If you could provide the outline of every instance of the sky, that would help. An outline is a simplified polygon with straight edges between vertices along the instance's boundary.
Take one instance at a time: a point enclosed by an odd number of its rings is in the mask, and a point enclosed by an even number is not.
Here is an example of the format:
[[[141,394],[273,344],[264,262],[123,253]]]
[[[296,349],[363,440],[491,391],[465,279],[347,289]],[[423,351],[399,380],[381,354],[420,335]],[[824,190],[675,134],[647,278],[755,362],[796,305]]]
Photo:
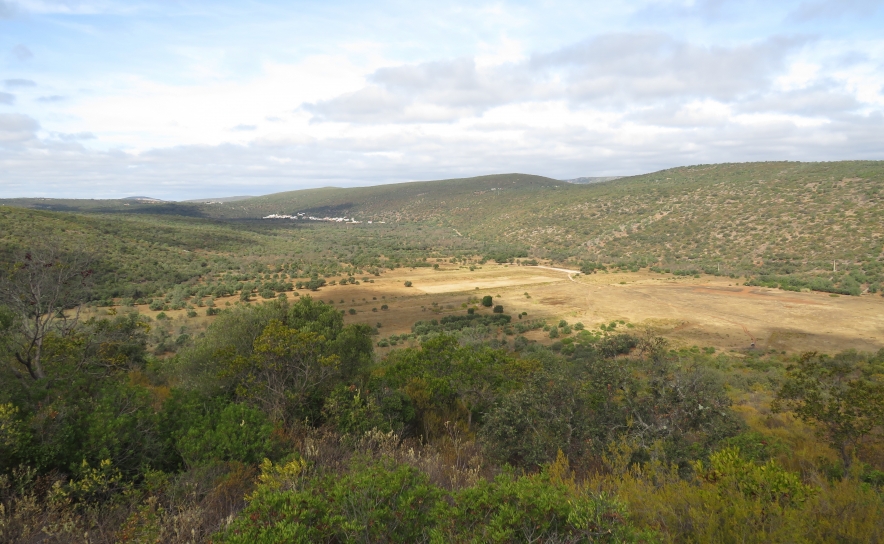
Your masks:
[[[772,160],[818,161],[884,158],[884,0],[639,0],[630,2],[553,0],[539,1],[376,1],[25,0],[0,0],[0,197],[116,198],[137,195],[171,200],[260,194],[322,186],[342,187],[517,172],[558,178],[639,174],[681,165]]]

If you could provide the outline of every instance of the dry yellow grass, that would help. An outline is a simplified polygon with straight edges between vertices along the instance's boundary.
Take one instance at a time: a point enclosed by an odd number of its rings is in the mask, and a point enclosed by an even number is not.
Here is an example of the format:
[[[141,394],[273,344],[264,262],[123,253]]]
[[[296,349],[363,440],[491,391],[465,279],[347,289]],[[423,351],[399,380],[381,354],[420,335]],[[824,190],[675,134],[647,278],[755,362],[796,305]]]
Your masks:
[[[851,348],[869,352],[884,347],[884,298],[875,295],[834,297],[824,293],[800,293],[744,286],[733,279],[709,276],[698,278],[663,275],[643,271],[636,273],[601,273],[569,279],[568,273],[544,268],[487,264],[475,270],[443,263],[439,270],[425,268],[392,270],[359,285],[327,286],[315,292],[298,292],[333,304],[345,312],[352,308],[358,313],[345,315],[346,322],[382,324],[381,335],[409,333],[414,322],[464,312],[463,304],[472,296],[490,295],[512,315],[527,311],[528,318],[565,319],[570,323],[581,321],[589,328],[615,320],[625,320],[642,328],[649,326],[678,345],[712,346],[721,349],[747,349],[754,340],[758,349],[773,349],[790,352],[816,350],[829,353]],[[192,326],[211,322],[200,307],[200,317],[187,320]],[[237,296],[215,300],[220,309],[238,301]],[[184,310],[165,313],[176,322],[185,315]],[[157,313],[140,306],[139,311],[155,317]],[[529,338],[540,339],[544,336],[536,331]],[[413,287],[405,287],[404,281],[412,281]],[[385,303],[390,309],[380,310]]]

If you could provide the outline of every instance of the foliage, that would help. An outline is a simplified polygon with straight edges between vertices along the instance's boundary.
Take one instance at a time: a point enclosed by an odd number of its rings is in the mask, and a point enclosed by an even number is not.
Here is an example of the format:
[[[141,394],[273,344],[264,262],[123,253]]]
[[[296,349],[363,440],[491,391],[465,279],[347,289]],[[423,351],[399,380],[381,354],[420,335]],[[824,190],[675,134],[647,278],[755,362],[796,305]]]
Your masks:
[[[248,406],[234,403],[206,413],[188,422],[188,427],[179,429],[176,434],[176,448],[187,466],[191,467],[209,463],[232,461],[255,464],[269,453],[272,446],[271,435],[273,427],[264,413]]]
[[[864,437],[872,435],[875,430],[881,431],[884,424],[884,381],[864,376],[858,358],[848,356],[832,358],[814,353],[806,353],[793,365],[788,368],[788,376],[777,394],[774,409],[792,410],[801,419],[816,425],[819,433],[839,452],[845,467],[849,467],[853,458],[853,452]]]
[[[488,327],[499,327],[510,323],[512,318],[508,315],[495,315],[469,314],[463,315],[449,315],[444,317],[439,320],[421,321],[416,322],[412,327],[412,331],[418,335],[424,335],[434,333],[461,331],[468,328],[473,328],[481,326]]]
[[[415,323],[411,334],[393,334],[378,345],[405,343],[413,347],[373,353],[375,327],[345,324],[341,308],[302,295],[295,304],[275,296],[300,284],[323,291],[327,279],[348,287],[397,267],[430,267],[446,260],[468,269],[487,257],[522,266],[558,259],[589,274],[648,267],[676,275],[748,273],[747,284],[873,293],[882,280],[876,228],[878,163],[786,164],[696,166],[584,189],[529,175],[399,186],[400,222],[351,225],[253,221],[219,222],[174,214],[253,214],[267,202],[242,203],[242,211],[170,204],[126,213],[95,203],[86,214],[0,208],[4,303],[0,305],[0,540],[15,542],[70,541],[108,542],[279,541],[478,541],[873,542],[882,540],[882,384],[884,353],[792,356],[756,351],[739,354],[669,345],[655,336],[634,337],[623,320],[587,328],[563,321],[515,320],[470,296],[468,313]],[[28,252],[51,272],[80,269],[80,279],[45,279],[66,294],[49,305],[63,313],[26,309],[19,287],[44,283],[26,265]],[[479,205],[491,190],[510,216],[451,211],[452,201]],[[345,194],[324,189],[306,196],[303,206],[331,206]],[[355,212],[388,217],[383,198],[366,205],[348,194]],[[558,337],[550,350],[521,335],[544,327]],[[57,241],[58,252],[44,259],[30,245],[37,238]],[[85,302],[109,307],[88,320],[77,317],[75,308]],[[791,210],[813,214],[802,232],[790,230]],[[148,305],[170,318],[154,321],[124,307]],[[445,191],[451,199],[414,198],[421,191]],[[710,215],[727,212],[732,224],[709,222]],[[207,318],[177,318],[204,306]],[[95,248],[86,264],[76,247]],[[390,188],[370,188],[363,194],[386,195]],[[832,221],[854,230],[848,238]],[[775,226],[785,235],[769,241]]]
[[[44,343],[49,335],[68,336],[76,324],[80,305],[86,301],[93,272],[90,267],[91,256],[81,251],[68,251],[56,242],[49,242],[40,247],[17,252],[10,262],[4,262],[0,275],[0,302],[10,314],[4,328],[12,332],[10,346],[15,361],[9,361],[11,372],[28,388],[28,382],[47,378],[43,357]],[[71,309],[76,309],[72,319],[69,314]]]
[[[518,541],[567,542],[648,542],[653,540],[653,533],[639,531],[630,523],[623,505],[607,496],[574,494],[561,484],[554,484],[546,474],[520,478],[506,473],[490,482],[482,480],[477,485],[449,494],[431,483],[420,471],[385,458],[373,462],[356,458],[346,473],[335,478],[329,475],[301,476],[304,466],[295,460],[289,486],[283,487],[276,483],[281,478],[264,476],[275,467],[268,463],[263,466],[262,481],[243,514],[219,537],[219,542],[348,542],[365,541],[404,542],[514,542]]]
[[[413,422],[416,414],[409,397],[404,393],[384,387],[376,388],[370,391],[361,391],[355,386],[338,386],[325,400],[323,415],[326,423],[345,435],[358,437],[369,431],[376,430],[383,432],[395,431],[400,432]]]
[[[300,483],[297,490],[279,491],[264,486],[260,487],[243,513],[219,538],[218,542],[234,543],[317,542],[374,542],[378,541],[411,543],[427,540],[433,527],[431,515],[438,505],[442,494],[439,489],[431,484],[425,475],[412,468],[385,461],[376,464],[356,459],[345,475],[319,475]]]

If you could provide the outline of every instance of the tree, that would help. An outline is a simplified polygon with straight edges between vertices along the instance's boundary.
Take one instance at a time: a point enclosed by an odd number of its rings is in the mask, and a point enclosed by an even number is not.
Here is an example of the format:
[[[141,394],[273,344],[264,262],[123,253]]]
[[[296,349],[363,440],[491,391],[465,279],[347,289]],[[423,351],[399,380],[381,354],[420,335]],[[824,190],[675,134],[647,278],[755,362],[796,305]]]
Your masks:
[[[485,307],[492,307],[493,303],[493,299],[491,295],[487,295],[482,298],[482,305]]]
[[[7,264],[0,279],[0,302],[8,307],[13,315],[11,350],[14,360],[10,362],[12,372],[23,383],[47,378],[43,360],[44,342],[48,335],[55,334],[64,337],[70,334],[77,325],[81,304],[87,300],[93,274],[91,267],[92,257],[84,251],[65,251],[55,242],[49,242],[41,246],[15,255],[11,263]]]
[[[311,331],[289,327],[277,320],[272,320],[254,343],[254,351],[250,357],[235,357],[223,371],[227,376],[235,378],[237,396],[261,407],[274,421],[286,421],[314,390],[326,384],[338,374],[341,361],[339,356],[333,353],[325,336]]]
[[[778,393],[772,407],[776,411],[791,410],[803,421],[816,425],[818,434],[829,442],[832,447],[838,451],[846,469],[850,466],[854,451],[864,437],[871,435],[876,428],[880,429],[884,423],[884,384],[864,377],[851,357],[829,357],[812,352],[803,354],[796,364],[788,367],[788,377]]]

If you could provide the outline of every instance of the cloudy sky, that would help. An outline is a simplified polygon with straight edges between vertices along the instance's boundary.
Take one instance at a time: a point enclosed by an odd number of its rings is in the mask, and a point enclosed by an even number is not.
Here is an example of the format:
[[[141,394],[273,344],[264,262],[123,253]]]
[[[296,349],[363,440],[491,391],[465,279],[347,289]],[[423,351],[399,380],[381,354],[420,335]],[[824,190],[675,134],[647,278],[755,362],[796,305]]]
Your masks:
[[[170,199],[265,193],[316,186],[348,186],[514,172],[565,178],[641,173],[684,164],[765,160],[884,159],[884,0],[653,0],[625,2],[579,0],[513,1],[356,1],[46,0],[0,0],[0,197],[31,196],[102,198],[141,195]]]

